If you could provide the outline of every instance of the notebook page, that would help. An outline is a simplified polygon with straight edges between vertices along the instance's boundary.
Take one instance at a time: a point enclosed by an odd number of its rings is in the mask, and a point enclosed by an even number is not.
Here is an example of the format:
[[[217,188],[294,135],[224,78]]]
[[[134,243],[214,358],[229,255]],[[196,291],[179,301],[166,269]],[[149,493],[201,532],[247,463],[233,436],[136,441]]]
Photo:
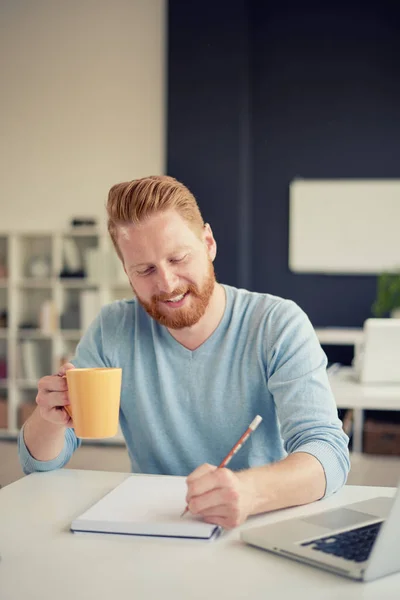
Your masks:
[[[73,522],[71,529],[82,531],[95,531],[147,535],[155,535],[179,537],[189,537],[210,538],[217,526],[208,524],[188,513],[182,519],[180,516],[185,507],[185,499],[187,488],[184,477],[170,476],[160,476],[132,475],[96,503]]]

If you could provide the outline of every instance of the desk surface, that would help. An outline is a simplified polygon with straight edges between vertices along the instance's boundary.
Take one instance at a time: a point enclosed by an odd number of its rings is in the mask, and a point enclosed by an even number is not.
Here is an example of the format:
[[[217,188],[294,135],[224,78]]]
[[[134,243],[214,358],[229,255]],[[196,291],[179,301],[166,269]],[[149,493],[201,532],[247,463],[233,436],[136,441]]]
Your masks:
[[[363,340],[363,328],[353,328],[331,327],[324,327],[315,329],[318,338],[321,344],[334,345],[355,345],[360,344]]]
[[[292,598],[296,600],[331,599],[399,599],[400,573],[368,584],[358,583],[248,546],[239,540],[240,528],[226,533],[214,542],[206,542],[109,535],[69,533],[69,525],[73,519],[128,476],[128,474],[91,471],[61,470],[48,473],[37,473],[24,478],[0,490],[0,595],[2,600],[93,599],[97,600],[118,598],[184,600],[216,599],[220,600]],[[347,486],[337,494],[323,501],[250,519],[242,528],[272,522],[296,515],[307,515],[329,508],[379,495],[392,496],[395,489]]]
[[[350,367],[342,367],[329,374],[328,370],[329,379],[335,398],[338,408],[355,408],[375,410],[400,410],[400,384],[362,384],[355,379],[354,370]]]

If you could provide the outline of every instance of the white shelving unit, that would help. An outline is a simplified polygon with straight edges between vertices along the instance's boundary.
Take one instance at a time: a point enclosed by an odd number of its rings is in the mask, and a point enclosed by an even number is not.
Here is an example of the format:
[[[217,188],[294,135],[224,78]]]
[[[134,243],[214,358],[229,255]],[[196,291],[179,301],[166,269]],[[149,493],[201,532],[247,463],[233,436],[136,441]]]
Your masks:
[[[76,346],[83,332],[98,312],[101,306],[116,299],[132,297],[132,293],[127,278],[117,257],[107,233],[94,228],[77,227],[69,230],[54,232],[26,232],[0,233],[0,438],[16,437],[20,427],[34,407],[38,381],[41,377],[57,372],[60,365],[73,355]],[[120,433],[108,443],[121,443],[123,439]]]

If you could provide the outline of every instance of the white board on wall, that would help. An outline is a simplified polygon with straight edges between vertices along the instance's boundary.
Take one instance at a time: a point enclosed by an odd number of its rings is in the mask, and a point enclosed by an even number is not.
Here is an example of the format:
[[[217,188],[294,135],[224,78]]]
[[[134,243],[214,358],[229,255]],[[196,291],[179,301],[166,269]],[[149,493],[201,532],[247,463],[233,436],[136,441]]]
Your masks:
[[[339,274],[376,274],[386,270],[400,269],[400,180],[349,179],[345,180],[316,180],[296,179],[290,185],[289,240],[289,267],[293,272]]]

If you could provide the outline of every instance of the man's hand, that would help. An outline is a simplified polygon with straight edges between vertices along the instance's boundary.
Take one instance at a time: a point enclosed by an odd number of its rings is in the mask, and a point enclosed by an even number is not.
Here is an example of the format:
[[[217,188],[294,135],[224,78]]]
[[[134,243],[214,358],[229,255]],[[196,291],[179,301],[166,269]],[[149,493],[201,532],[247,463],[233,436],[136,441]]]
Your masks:
[[[204,463],[187,477],[188,492],[186,498],[189,509],[193,514],[201,516],[206,522],[217,524],[227,529],[235,527],[243,523],[249,516],[283,508],[305,504],[315,501],[323,497],[326,486],[325,472],[319,460],[312,455],[305,452],[296,452],[278,462],[248,469],[238,472],[234,472],[226,468],[220,468]]]
[[[243,523],[251,513],[254,499],[254,490],[244,483],[240,473],[236,473],[226,468],[220,468],[207,464],[203,464],[190,474],[187,479],[188,490],[186,500],[189,509],[192,514],[201,516],[205,522],[216,524],[226,529],[230,529]]]
[[[65,443],[65,433],[66,427],[73,427],[73,423],[65,407],[69,405],[67,382],[64,376],[67,370],[74,367],[69,362],[60,367],[58,374],[41,378],[38,384],[38,393],[36,398],[37,408],[24,424],[23,429],[24,441],[32,457],[40,461],[49,461],[60,455]]]
[[[60,369],[58,375],[47,376],[40,379],[38,385],[38,393],[36,398],[36,402],[39,408],[40,415],[44,420],[56,425],[71,427],[73,426],[72,421],[68,413],[63,407],[69,405],[68,390],[65,374],[68,369],[74,368],[71,363],[66,363]]]

